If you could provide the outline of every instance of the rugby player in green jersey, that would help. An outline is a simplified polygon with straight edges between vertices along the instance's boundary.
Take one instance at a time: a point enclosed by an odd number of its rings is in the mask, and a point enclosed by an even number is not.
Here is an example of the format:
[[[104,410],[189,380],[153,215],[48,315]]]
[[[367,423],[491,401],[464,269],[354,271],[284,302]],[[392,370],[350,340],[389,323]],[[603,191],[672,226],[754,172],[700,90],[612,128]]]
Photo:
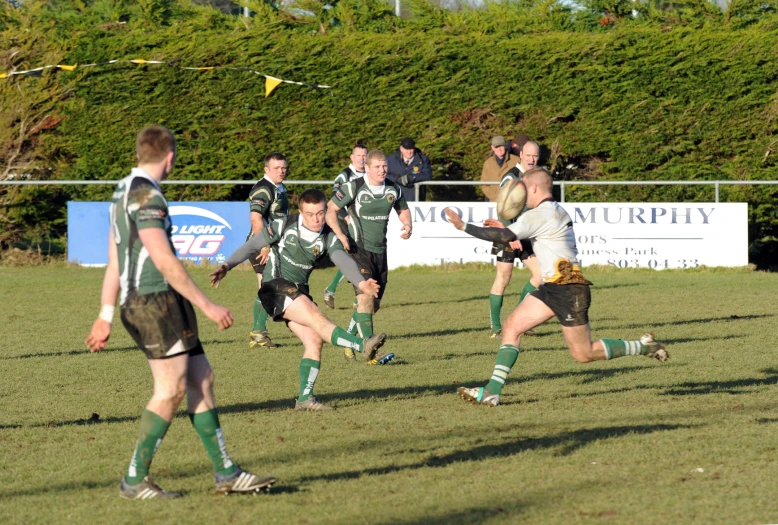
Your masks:
[[[264,177],[253,186],[249,196],[251,229],[248,235],[247,240],[261,232],[267,224],[278,218],[284,218],[288,216],[289,208],[288,193],[283,182],[286,178],[288,169],[287,161],[283,154],[275,152],[266,156],[264,162]],[[280,346],[276,344],[270,339],[267,329],[268,313],[263,309],[258,297],[254,301],[253,313],[254,323],[250,336],[250,348],[257,347],[264,347],[268,348]],[[258,289],[262,287],[263,273],[269,253],[269,246],[262,250],[251,254],[249,258],[258,280]]]
[[[559,204],[552,199],[552,177],[544,168],[535,168],[524,172],[522,181],[527,191],[527,204],[529,208],[514,223],[507,227],[496,219],[487,219],[482,227],[464,223],[457,213],[449,208],[445,209],[446,216],[453,226],[477,238],[505,245],[518,239],[532,239],[534,251],[541,266],[543,282],[539,288],[528,295],[508,317],[501,333],[502,341],[490,380],[485,386],[472,388],[460,387],[457,391],[461,398],[471,403],[495,406],[499,404],[501,392],[507,378],[519,355],[519,346],[522,334],[556,316],[562,326],[562,334],[573,358],[582,363],[639,355],[665,362],[670,357],[664,346],[656,341],[652,333],[644,333],[639,340],[602,339],[592,342],[588,313],[590,302],[590,282],[584,278],[577,255],[576,241],[571,218]]]
[[[271,248],[259,297],[263,306],[275,322],[285,321],[290,330],[303,342],[304,352],[300,367],[300,387],[295,409],[305,411],[331,410],[313,396],[313,389],[321,367],[321,352],[324,341],[362,353],[368,363],[375,364],[383,360],[391,360],[392,354],[376,353],[386,340],[386,333],[363,338],[355,337],[332,323],[319,309],[310,296],[308,280],[317,262],[327,255],[354,285],[358,294],[373,298],[378,296],[380,287],[375,280],[363,278],[355,262],[346,254],[340,241],[325,223],[326,196],[319,190],[308,189],[299,198],[300,214],[275,220],[232,254],[224,264],[210,275],[212,286],[218,286],[228,271],[248,258],[250,254],[267,246]]]
[[[409,239],[412,233],[412,218],[400,186],[387,179],[387,161],[385,156],[380,150],[374,150],[368,153],[366,161],[367,173],[364,177],[343,185],[333,196],[329,203],[326,218],[327,223],[357,264],[362,274],[376,280],[380,286],[379,294],[375,299],[359,293],[356,298],[357,307],[349,327],[349,332],[357,331],[361,337],[369,337],[373,332],[373,314],[377,312],[388,281],[388,272],[386,235],[391,211],[396,211],[402,224],[401,238]],[[350,220],[348,228],[354,246],[349,245],[349,240],[338,223],[338,211],[347,207]],[[355,359],[355,354],[347,348],[344,356],[350,361]]]
[[[350,158],[351,164],[337,175],[334,181],[332,195],[335,195],[342,185],[365,176],[365,166],[368,149],[364,144],[356,144],[352,149]],[[329,285],[324,291],[324,302],[327,307],[331,309],[335,309],[335,294],[337,287],[344,278],[342,273],[338,270]],[[345,210],[342,210],[339,216],[343,218],[346,222],[350,221]]]
[[[102,287],[101,310],[85,343],[91,352],[103,350],[110,335],[117,297],[121,293],[119,300],[122,323],[146,356],[153,378],[153,394],[140,419],[140,432],[127,474],[120,482],[120,497],[127,499],[168,499],[181,497],[180,493],[165,491],[148,478],[150,464],[181,402],[186,397],[189,417],[213,464],[217,493],[256,492],[270,487],[276,480],[272,477],[261,477],[242,470],[228,455],[218,418],[213,389],[214,375],[199,338],[193,303],[222,330],[231,327],[234,318],[229,310],[210,301],[192,280],[176,255],[171,241],[172,225],[167,204],[159,185],[171,172],[175,158],[175,140],[170,130],[160,126],[151,126],[140,131],[136,144],[138,167],[119,183],[113,195],[110,213],[109,258]]]

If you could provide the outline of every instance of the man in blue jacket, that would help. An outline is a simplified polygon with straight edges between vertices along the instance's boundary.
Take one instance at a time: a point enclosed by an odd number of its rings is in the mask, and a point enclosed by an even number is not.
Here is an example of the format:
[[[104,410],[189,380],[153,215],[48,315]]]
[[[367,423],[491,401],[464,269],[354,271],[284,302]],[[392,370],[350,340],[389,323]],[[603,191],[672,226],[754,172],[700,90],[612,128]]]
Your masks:
[[[410,138],[404,138],[396,151],[387,157],[388,170],[387,177],[390,181],[394,182],[402,187],[403,196],[406,202],[416,201],[415,183],[432,179],[432,173],[429,158],[416,148],[414,140]],[[424,202],[426,195],[426,186],[421,186],[419,194],[419,200]]]

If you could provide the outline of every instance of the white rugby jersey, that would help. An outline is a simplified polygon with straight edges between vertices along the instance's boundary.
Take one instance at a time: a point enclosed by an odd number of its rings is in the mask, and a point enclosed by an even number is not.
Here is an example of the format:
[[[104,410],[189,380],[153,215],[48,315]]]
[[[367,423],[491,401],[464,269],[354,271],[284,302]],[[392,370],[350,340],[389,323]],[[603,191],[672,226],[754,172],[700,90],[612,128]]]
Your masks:
[[[541,271],[544,282],[558,284],[591,284],[583,278],[577,254],[577,250],[572,220],[566,211],[555,201],[549,199],[542,202],[536,208],[527,210],[519,216],[515,223],[507,227],[520,239],[531,239],[532,247],[541,265]]]

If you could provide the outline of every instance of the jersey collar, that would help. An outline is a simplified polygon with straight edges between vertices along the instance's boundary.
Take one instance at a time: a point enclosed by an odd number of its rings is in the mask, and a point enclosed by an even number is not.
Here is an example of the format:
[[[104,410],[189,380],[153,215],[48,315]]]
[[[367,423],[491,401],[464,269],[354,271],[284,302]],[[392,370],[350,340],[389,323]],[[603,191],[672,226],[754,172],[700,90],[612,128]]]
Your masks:
[[[131,175],[145,178],[152,182],[157,189],[161,189],[157,181],[153,178],[144,170],[137,167],[131,168]]]
[[[360,176],[364,177],[366,175],[366,171],[361,171],[363,172],[358,171],[353,164],[350,164],[349,167],[350,171],[351,170],[355,177]]]

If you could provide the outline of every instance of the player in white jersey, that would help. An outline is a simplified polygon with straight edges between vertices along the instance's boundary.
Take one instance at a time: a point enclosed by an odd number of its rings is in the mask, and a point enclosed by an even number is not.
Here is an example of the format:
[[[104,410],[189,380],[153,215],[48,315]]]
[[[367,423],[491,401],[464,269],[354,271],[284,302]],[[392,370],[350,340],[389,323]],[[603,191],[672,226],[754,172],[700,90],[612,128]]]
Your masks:
[[[491,379],[485,387],[475,388],[459,387],[458,394],[466,401],[496,407],[507,376],[518,357],[521,334],[557,316],[562,326],[562,332],[572,356],[578,361],[583,363],[632,355],[643,355],[665,361],[670,357],[663,346],[648,332],[635,341],[611,339],[591,340],[588,310],[590,303],[590,282],[584,278],[579,263],[572,221],[568,214],[552,197],[552,177],[544,168],[535,168],[524,173],[522,179],[527,191],[527,210],[511,225],[506,227],[497,220],[488,219],[482,227],[464,223],[453,210],[446,208],[445,212],[450,222],[458,229],[483,240],[506,244],[519,239],[530,239],[536,256],[540,262],[543,284],[523,300],[507,319],[502,331],[502,342]]]

